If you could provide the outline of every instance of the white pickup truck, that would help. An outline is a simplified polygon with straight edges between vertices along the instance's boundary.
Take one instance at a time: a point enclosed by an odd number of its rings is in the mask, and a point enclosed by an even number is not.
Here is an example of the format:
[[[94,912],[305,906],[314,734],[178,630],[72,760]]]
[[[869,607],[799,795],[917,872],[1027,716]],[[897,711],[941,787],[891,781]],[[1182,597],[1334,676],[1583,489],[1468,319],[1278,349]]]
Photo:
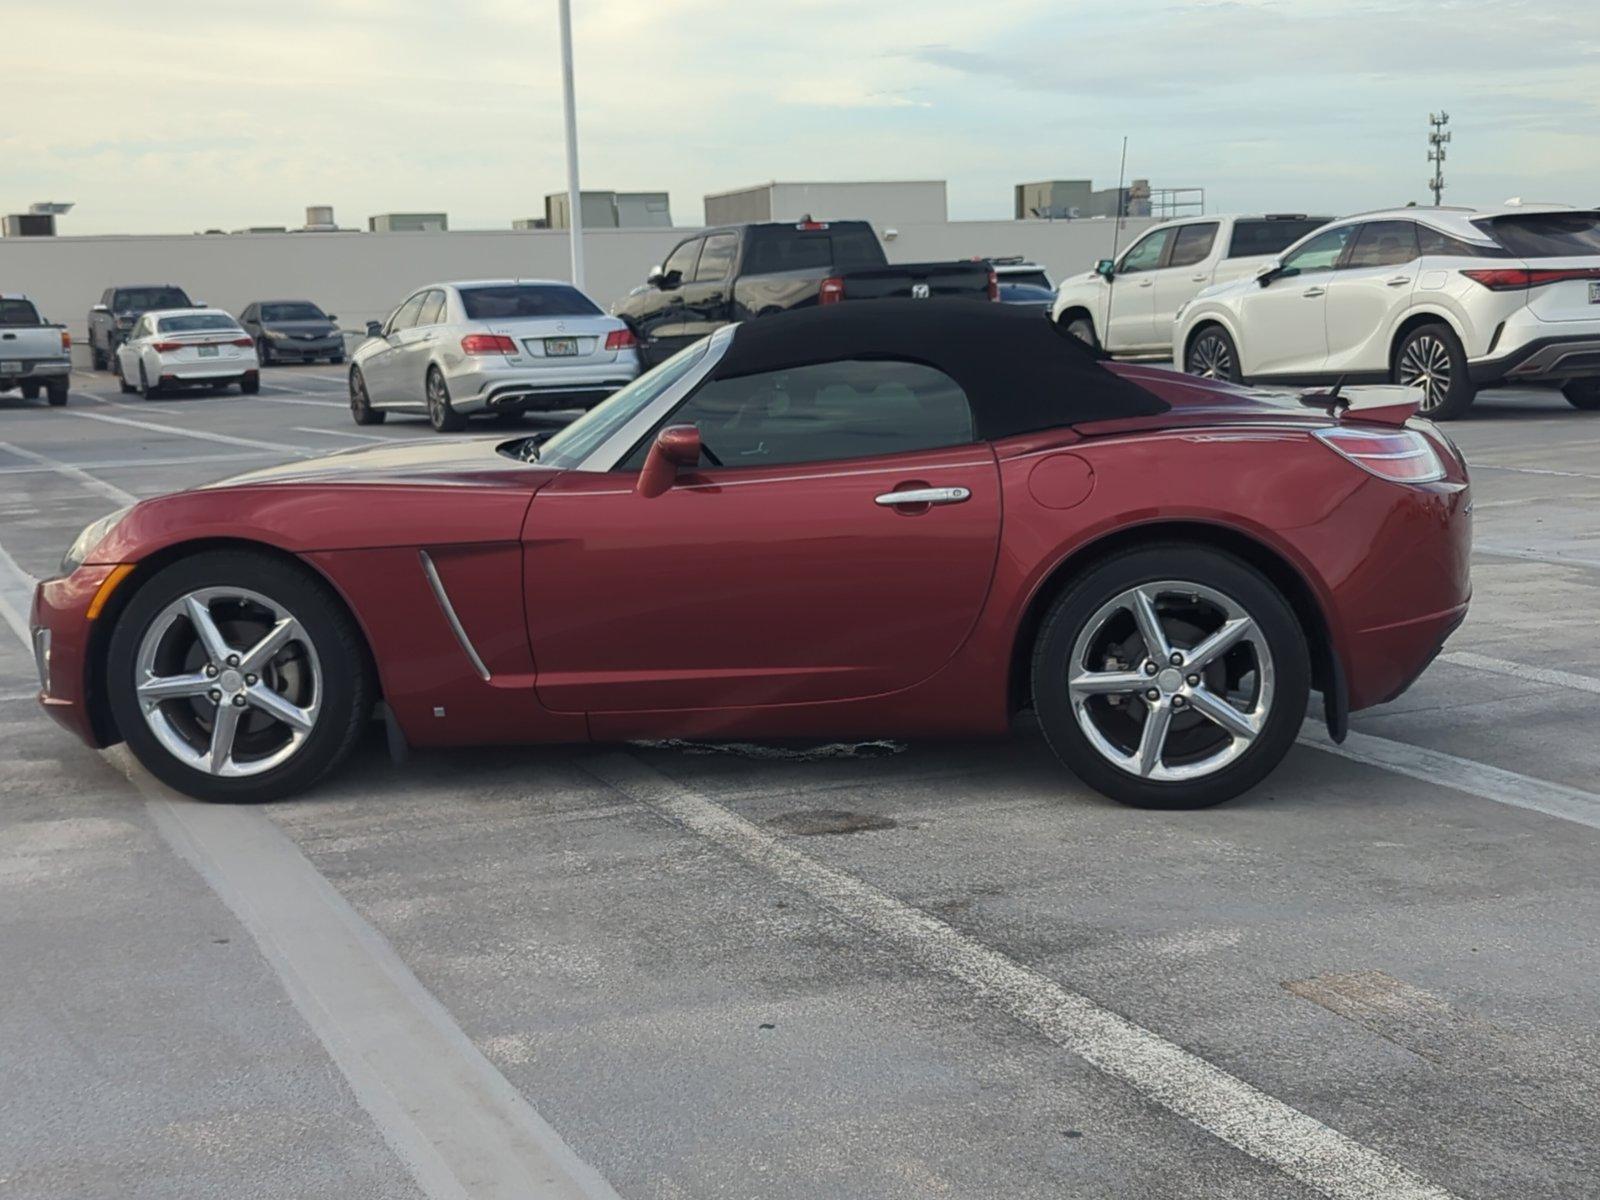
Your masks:
[[[1102,260],[1088,273],[1067,278],[1059,287],[1051,311],[1052,318],[1070,332],[1115,357],[1167,360],[1171,358],[1173,324],[1177,311],[1206,287],[1248,276],[1282,250],[1332,218],[1294,214],[1202,216],[1169,222],[1151,228],[1116,258]]]
[[[0,394],[17,387],[26,399],[35,399],[42,391],[51,406],[62,406],[68,402],[71,338],[64,326],[45,322],[31,301],[23,295],[0,293]]]

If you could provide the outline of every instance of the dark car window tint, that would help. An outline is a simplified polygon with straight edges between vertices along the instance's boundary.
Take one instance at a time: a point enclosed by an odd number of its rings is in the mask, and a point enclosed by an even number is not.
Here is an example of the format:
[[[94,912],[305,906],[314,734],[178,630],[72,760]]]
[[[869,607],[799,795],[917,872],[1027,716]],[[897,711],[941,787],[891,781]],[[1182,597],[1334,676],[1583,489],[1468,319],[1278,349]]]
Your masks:
[[[1510,253],[1498,246],[1471,243],[1425,225],[1419,225],[1418,232],[1420,254],[1427,256],[1469,257],[1510,257]]]
[[[909,362],[849,360],[801,367],[706,383],[666,420],[670,424],[693,423],[699,428],[709,464],[713,459],[728,468],[805,463],[883,455],[965,444],[975,439],[969,403],[957,383],[934,368]],[[625,464],[636,469],[643,463],[649,438]]]
[[[737,241],[736,234],[721,234],[707,238],[694,275],[695,281],[718,281],[727,277],[731,268]]]
[[[590,299],[577,289],[565,284],[518,284],[460,288],[460,294],[466,318],[474,320],[600,315],[600,310]]]
[[[416,326],[417,317],[426,298],[427,293],[423,292],[408,298],[392,317],[387,332],[394,333]]]
[[[1053,286],[1045,271],[1041,269],[1026,271],[1006,271],[998,273],[997,277],[999,285],[1024,285],[1053,290]]]
[[[156,323],[156,332],[169,333],[179,333],[208,331],[237,330],[237,324],[232,318],[222,313],[214,314],[192,314],[160,318]]]
[[[1362,225],[1345,266],[1349,269],[1368,268],[1399,265],[1413,261],[1419,254],[1416,226],[1410,221],[1377,221]]]
[[[143,288],[139,289],[120,289],[115,293],[112,307],[115,312],[141,311],[156,309],[183,308],[192,307],[189,299],[181,289],[171,288]]]
[[[326,316],[316,305],[302,302],[263,304],[260,309],[260,319],[267,321],[303,321],[326,320]],[[253,310],[250,315],[255,316]]]
[[[676,248],[663,267],[664,274],[678,273],[680,279],[692,278],[694,266],[704,239],[693,239]]]
[[[1239,220],[1235,222],[1226,258],[1269,256],[1275,255],[1325,224],[1329,218],[1311,217],[1312,218],[1259,219]]]
[[[1173,230],[1169,228],[1150,233],[1138,242],[1124,255],[1121,263],[1117,268],[1118,274],[1131,274],[1156,269],[1173,234]]]
[[[1476,222],[1480,227],[1486,227],[1505,249],[1517,256],[1529,258],[1575,256],[1588,256],[1600,254],[1600,212],[1574,212],[1570,213],[1532,213],[1497,217]]]
[[[1199,223],[1178,227],[1171,255],[1168,265],[1175,268],[1193,266],[1206,260],[1211,252],[1218,228],[1218,223]]]
[[[1337,265],[1346,244],[1355,231],[1356,226],[1346,225],[1328,231],[1309,240],[1283,259],[1284,272],[1304,273],[1331,269]]]
[[[435,289],[428,293],[418,314],[416,322],[418,326],[431,326],[439,323],[442,318],[445,304],[445,296],[442,290]]]
[[[16,327],[21,326],[36,326],[42,323],[36,310],[31,302],[23,299],[10,298],[12,299],[0,299],[0,326]]]

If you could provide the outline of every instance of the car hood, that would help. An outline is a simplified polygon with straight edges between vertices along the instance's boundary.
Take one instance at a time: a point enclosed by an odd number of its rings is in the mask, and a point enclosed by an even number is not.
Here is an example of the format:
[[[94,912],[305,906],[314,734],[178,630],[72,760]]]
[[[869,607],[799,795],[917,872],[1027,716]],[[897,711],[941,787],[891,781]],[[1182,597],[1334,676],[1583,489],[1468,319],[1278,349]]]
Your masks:
[[[210,484],[209,489],[289,485],[347,485],[526,486],[539,475],[554,475],[549,469],[500,453],[498,447],[518,440],[501,436],[447,440],[423,438],[340,451],[328,455],[255,470]]]

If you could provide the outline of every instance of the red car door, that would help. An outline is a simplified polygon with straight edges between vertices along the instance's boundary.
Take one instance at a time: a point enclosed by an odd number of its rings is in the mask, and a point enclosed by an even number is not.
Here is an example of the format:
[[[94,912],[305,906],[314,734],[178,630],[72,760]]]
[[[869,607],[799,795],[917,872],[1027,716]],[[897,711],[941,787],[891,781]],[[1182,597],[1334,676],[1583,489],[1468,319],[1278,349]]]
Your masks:
[[[681,473],[676,486],[652,498],[634,492],[638,471],[569,472],[538,493],[524,531],[525,592],[540,700],[555,710],[606,712],[826,702],[909,688],[937,671],[964,644],[989,590],[1000,532],[998,468],[991,448],[953,432],[943,394],[918,409],[881,383],[865,393],[883,404],[864,413],[858,431],[838,431],[859,397],[838,385],[794,373],[759,395],[760,412],[691,401],[671,420],[693,417],[721,464]],[[942,448],[808,462],[771,460],[810,455],[856,435],[900,445],[942,440]],[[894,503],[894,494],[944,489],[934,503]],[[874,379],[900,365],[875,364]]]

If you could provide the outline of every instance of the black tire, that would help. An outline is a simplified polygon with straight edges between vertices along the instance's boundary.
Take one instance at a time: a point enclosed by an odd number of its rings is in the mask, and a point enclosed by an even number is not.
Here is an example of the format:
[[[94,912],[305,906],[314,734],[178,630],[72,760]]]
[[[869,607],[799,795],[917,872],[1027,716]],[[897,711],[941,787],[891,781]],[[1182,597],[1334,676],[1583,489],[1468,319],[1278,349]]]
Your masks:
[[[260,392],[261,384],[259,374],[243,376],[239,382],[240,393],[244,395],[254,395]]]
[[[467,418],[453,409],[445,380],[437,367],[431,367],[427,374],[425,383],[430,424],[438,432],[456,432],[465,428]]]
[[[330,365],[342,365],[345,360],[345,356],[342,354],[337,354],[330,357],[328,361]]]
[[[145,366],[141,360],[139,371],[139,382],[136,390],[143,399],[148,400],[156,398],[160,395],[159,388],[149,383]]]
[[[352,367],[349,376],[349,388],[350,408],[354,422],[359,426],[366,426],[382,424],[388,415],[386,411],[374,409],[371,404],[362,373],[357,367]]]
[[[20,393],[23,398],[29,400],[37,399],[41,391],[41,382],[36,381],[24,381],[19,384]]]
[[[113,357],[111,369],[118,383],[120,392],[124,394],[130,394],[136,391],[135,387],[127,381],[123,375],[121,368],[120,358]]]
[[[1564,396],[1573,407],[1585,411],[1593,411],[1600,410],[1600,378],[1573,379],[1562,385],[1561,389]]]
[[[1032,666],[1032,690],[1035,708],[1046,740],[1062,762],[1087,784],[1115,800],[1136,807],[1168,809],[1203,808],[1231,799],[1260,782],[1277,766],[1292,745],[1305,716],[1310,684],[1309,654],[1304,632],[1285,598],[1254,568],[1226,553],[1193,544],[1168,542],[1122,553],[1095,564],[1070,583],[1052,605],[1036,637]],[[1132,587],[1171,580],[1223,594],[1253,619],[1272,661],[1272,694],[1260,728],[1246,748],[1210,772],[1193,779],[1168,781],[1147,778],[1116,765],[1092,743],[1078,722],[1068,684],[1073,655],[1078,639],[1106,606]],[[1190,706],[1172,709],[1171,738],[1185,739],[1198,752],[1223,734]],[[1133,718],[1148,718],[1155,708],[1137,693],[1121,697],[1125,710],[1101,709],[1141,737],[1144,726]],[[1215,689],[1214,671],[1232,671],[1225,655],[1204,670],[1205,687]],[[1181,633],[1184,619],[1180,610],[1162,622]],[[1131,661],[1122,666],[1095,669],[1138,670]],[[1192,625],[1196,639],[1207,631]],[[1179,649],[1181,638],[1172,636],[1173,649]],[[1184,648],[1193,649],[1194,641],[1181,641]]]
[[[272,350],[267,338],[258,338],[256,344],[259,365],[263,368],[267,367],[272,361]]]
[[[1464,415],[1475,400],[1476,390],[1470,379],[1465,353],[1455,333],[1441,322],[1420,326],[1408,332],[1396,346],[1391,365],[1391,380],[1398,384],[1420,387],[1424,395],[1419,415],[1438,421],[1452,420]]]
[[[55,407],[61,407],[67,405],[69,393],[69,384],[65,379],[49,381],[45,386],[45,393],[48,405]]]
[[[1089,317],[1079,314],[1063,321],[1061,327],[1067,333],[1077,338],[1092,348],[1097,350],[1101,347],[1092,322]]]
[[[306,790],[347,758],[372,711],[374,696],[365,646],[352,619],[324,583],[304,567],[276,557],[243,549],[200,553],[167,566],[140,586],[115,622],[107,658],[107,696],[117,728],[141,764],[162,782],[200,800],[233,803],[264,802]],[[196,589],[242,587],[270,598],[295,616],[308,637],[321,666],[322,690],[317,716],[303,743],[287,760],[258,774],[232,777],[209,774],[177,759],[159,740],[146,721],[134,685],[140,642],[146,630],[168,605]]]
[[[1235,383],[1243,382],[1236,345],[1230,334],[1221,325],[1209,324],[1202,326],[1191,335],[1184,355],[1183,370],[1188,374]]]
[[[97,371],[110,369],[110,356],[98,349],[91,340],[89,348],[92,369]]]

